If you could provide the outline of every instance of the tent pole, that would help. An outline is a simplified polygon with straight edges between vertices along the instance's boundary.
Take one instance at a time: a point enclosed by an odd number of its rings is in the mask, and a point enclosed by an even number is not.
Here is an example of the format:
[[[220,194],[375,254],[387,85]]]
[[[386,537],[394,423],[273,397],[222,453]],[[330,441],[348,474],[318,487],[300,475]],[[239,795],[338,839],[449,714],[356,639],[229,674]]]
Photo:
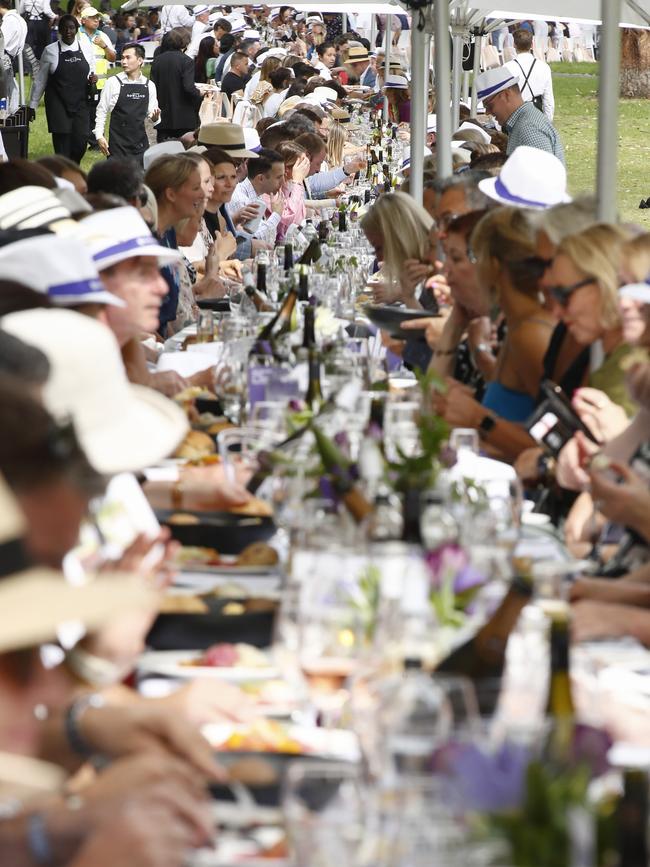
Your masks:
[[[481,55],[484,36],[478,33],[475,37],[473,75],[472,85],[471,108],[471,112],[470,116],[473,118],[477,118],[477,109],[478,103],[477,92],[474,84],[481,70]]]
[[[600,221],[615,222],[617,214],[617,173],[618,151],[618,112],[621,39],[619,24],[621,9],[621,0],[601,0],[602,27],[600,45],[600,54],[598,142],[597,181],[598,217]]]
[[[452,169],[451,138],[452,134],[450,104],[451,92],[450,69],[449,30],[449,5],[447,0],[436,0],[434,10],[436,107],[437,123],[436,144],[437,166],[437,177],[444,178],[451,176]]]
[[[458,32],[453,35],[452,49],[453,47],[452,62],[452,132],[458,129],[459,123],[459,110],[462,70],[463,36]]]
[[[392,14],[387,14],[385,17],[385,26],[386,30],[384,35],[385,39],[384,68],[384,82],[390,73],[390,59],[392,44]],[[389,115],[388,108],[388,99],[384,96],[383,117],[384,123],[387,123]]]
[[[424,147],[426,135],[426,108],[428,76],[427,40],[425,32],[419,29],[417,22],[417,13],[412,16],[411,37],[411,130],[409,187],[411,195],[418,204],[422,204],[423,192],[423,175]]]
[[[23,106],[26,104],[25,95],[25,87],[24,64],[22,51],[19,51],[17,56],[18,66],[18,78],[19,100],[19,106]]]
[[[371,51],[374,51],[376,47],[377,21],[375,14],[371,14],[370,39],[369,39],[371,47]]]
[[[342,13],[342,34],[346,34],[348,31],[348,21],[346,13]]]

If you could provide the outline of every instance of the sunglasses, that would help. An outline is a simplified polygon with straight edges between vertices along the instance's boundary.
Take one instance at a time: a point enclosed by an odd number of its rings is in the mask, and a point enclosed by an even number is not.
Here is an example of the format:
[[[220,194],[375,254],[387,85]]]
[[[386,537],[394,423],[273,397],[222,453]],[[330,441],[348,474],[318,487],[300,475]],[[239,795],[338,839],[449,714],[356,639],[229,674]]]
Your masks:
[[[565,307],[567,306],[572,295],[579,289],[596,282],[594,278],[586,278],[578,282],[567,287],[559,286],[550,287],[547,289],[548,293],[560,306]]]
[[[547,259],[537,256],[532,256],[517,260],[513,260],[506,263],[511,272],[524,272],[537,279],[541,278],[546,271],[552,264],[553,259]]]

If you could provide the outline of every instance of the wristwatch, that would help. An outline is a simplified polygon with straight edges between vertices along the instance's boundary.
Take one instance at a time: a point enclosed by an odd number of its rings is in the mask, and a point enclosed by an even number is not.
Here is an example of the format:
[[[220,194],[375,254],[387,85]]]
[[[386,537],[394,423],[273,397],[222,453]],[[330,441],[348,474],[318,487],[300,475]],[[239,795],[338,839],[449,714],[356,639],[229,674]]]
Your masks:
[[[492,349],[490,345],[484,342],[479,342],[471,351],[472,360],[476,363],[476,359],[479,354],[488,354],[492,355]]]
[[[496,425],[496,419],[491,414],[486,414],[481,421],[478,426],[478,434],[481,439],[485,438],[494,428]]]

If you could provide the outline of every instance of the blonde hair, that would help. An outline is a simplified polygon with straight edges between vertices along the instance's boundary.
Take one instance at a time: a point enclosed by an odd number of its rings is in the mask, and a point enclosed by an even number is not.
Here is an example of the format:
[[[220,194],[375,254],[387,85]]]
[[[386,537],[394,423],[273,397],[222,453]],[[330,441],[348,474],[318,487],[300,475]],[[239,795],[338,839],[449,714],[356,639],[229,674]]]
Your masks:
[[[330,169],[342,166],[344,146],[346,142],[346,134],[342,125],[338,122],[334,122],[329,130],[327,144],[327,153],[326,160]]]
[[[513,285],[516,290],[531,296],[537,293],[537,284],[531,285],[526,279],[518,279],[518,275],[513,272],[512,266],[535,254],[535,239],[525,212],[518,208],[506,207],[490,212],[479,222],[471,236],[470,248],[477,262],[477,272],[480,282],[493,293],[497,293],[500,275],[504,267],[510,267],[510,273]]]
[[[382,236],[384,255],[383,269],[390,280],[400,280],[404,261],[410,259],[426,261],[430,248],[430,234],[433,224],[433,219],[423,207],[414,202],[410,195],[400,192],[381,195],[361,220],[361,229]]]
[[[604,328],[614,328],[621,323],[618,308],[619,273],[622,261],[623,246],[629,238],[628,232],[618,226],[600,223],[592,226],[579,233],[566,237],[559,245],[557,255],[564,255],[568,257],[576,269],[587,277],[592,278],[598,287],[602,306],[602,324]]]
[[[170,188],[176,189],[182,186],[191,176],[193,172],[198,172],[198,162],[190,155],[180,154],[178,155],[162,156],[154,161],[145,174],[145,183],[152,191],[158,203],[162,200],[166,190]]]
[[[260,70],[260,76],[259,83],[270,81],[270,77],[271,73],[279,68],[282,64],[281,58],[274,56],[266,57],[263,61]]]
[[[623,264],[626,272],[636,281],[642,282],[646,280],[650,274],[650,233],[645,233],[627,241],[623,244],[622,251]]]

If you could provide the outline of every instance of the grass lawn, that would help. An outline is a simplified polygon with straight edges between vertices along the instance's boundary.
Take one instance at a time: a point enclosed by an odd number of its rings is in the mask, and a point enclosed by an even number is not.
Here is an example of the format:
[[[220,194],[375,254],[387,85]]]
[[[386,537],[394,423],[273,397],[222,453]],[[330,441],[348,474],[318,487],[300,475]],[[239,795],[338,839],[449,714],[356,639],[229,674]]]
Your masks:
[[[553,63],[556,106],[555,124],[561,135],[565,146],[570,190],[574,195],[595,190],[598,98],[598,64],[584,63]],[[638,209],[640,199],[650,197],[650,180],[647,169],[650,162],[650,104],[648,100],[621,100],[619,104],[619,166],[618,205],[623,220],[640,223],[650,229],[650,211]],[[52,152],[50,136],[47,132],[44,110],[42,105],[31,128],[30,157],[35,158]],[[99,153],[88,152],[81,165],[87,170],[99,159],[104,159]]]

